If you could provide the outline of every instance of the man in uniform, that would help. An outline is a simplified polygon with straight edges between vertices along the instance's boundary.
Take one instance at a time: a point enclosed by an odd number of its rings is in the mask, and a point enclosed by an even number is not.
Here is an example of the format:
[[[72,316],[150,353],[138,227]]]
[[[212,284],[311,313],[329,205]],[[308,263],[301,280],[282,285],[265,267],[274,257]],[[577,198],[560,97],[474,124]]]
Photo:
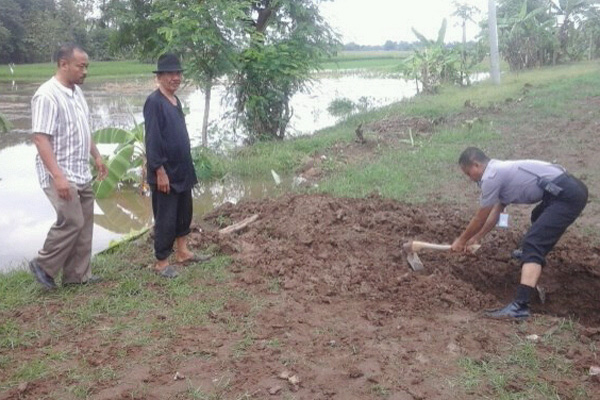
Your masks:
[[[479,208],[462,234],[452,244],[452,251],[467,251],[468,246],[478,242],[497,224],[500,215],[508,204],[538,204],[531,213],[531,227],[523,238],[518,256],[522,264],[521,280],[514,300],[503,308],[486,312],[486,316],[493,318],[505,318],[524,319],[530,316],[529,305],[531,296],[536,286],[544,265],[546,256],[567,229],[581,213],[587,203],[588,193],[587,187],[579,180],[567,173],[566,169],[559,165],[536,160],[523,160],[505,161],[488,158],[482,150],[470,146],[462,152],[458,161],[463,172],[481,187],[481,195]]]
[[[39,87],[32,99],[32,123],[33,141],[37,148],[36,168],[40,184],[57,213],[57,221],[50,229],[43,247],[38,253],[38,257],[31,260],[29,266],[37,281],[49,290],[56,287],[55,278],[62,269],[62,285],[93,283],[101,279],[91,273],[91,250],[92,244],[94,197],[91,185],[92,177],[89,165],[90,154],[94,160],[98,173],[97,179],[102,180],[108,172],[92,139],[89,124],[89,110],[80,86],[87,76],[88,56],[83,49],[75,45],[62,45],[54,55],[58,66],[55,76]]]

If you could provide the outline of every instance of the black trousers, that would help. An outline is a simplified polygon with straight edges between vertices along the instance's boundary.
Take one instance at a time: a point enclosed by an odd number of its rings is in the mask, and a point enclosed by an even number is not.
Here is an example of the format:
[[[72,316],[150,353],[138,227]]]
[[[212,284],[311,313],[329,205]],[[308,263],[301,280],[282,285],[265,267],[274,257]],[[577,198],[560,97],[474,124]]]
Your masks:
[[[185,236],[190,233],[190,228],[193,212],[192,196],[191,189],[180,193],[177,193],[172,190],[168,194],[158,191],[156,187],[152,187],[152,205],[155,225],[154,226],[154,248],[156,260],[165,260],[173,251],[173,245],[176,238]]]
[[[536,263],[545,266],[545,258],[567,229],[583,211],[588,199],[588,190],[585,184],[576,178],[564,173],[552,181],[563,189],[557,197],[545,191],[542,201],[532,210],[531,217],[532,225],[522,240],[523,256],[521,260],[524,263]]]

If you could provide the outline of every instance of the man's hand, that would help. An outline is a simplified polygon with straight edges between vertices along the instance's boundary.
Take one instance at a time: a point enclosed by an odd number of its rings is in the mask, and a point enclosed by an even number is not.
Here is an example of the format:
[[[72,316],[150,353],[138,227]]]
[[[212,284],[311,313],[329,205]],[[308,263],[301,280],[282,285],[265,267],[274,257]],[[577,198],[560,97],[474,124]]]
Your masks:
[[[105,165],[101,156],[97,156],[95,159],[95,163],[98,174],[96,178],[99,182],[105,179],[108,173],[108,171],[106,165]]]
[[[480,246],[479,245],[479,238],[476,236],[475,236],[467,241],[465,246],[466,246],[464,251],[468,253],[474,253],[473,246],[477,246],[477,250]]]
[[[466,249],[466,242],[462,239],[460,237],[456,239],[455,239],[451,246],[451,251],[458,252],[464,252]]]
[[[168,176],[165,171],[164,167],[161,166],[160,168],[156,170],[157,178],[157,187],[159,192],[162,192],[168,194],[170,191],[170,185]]]
[[[53,177],[52,181],[54,185],[55,189],[59,196],[61,198],[69,202],[72,198],[70,190],[70,185],[67,179],[62,174],[55,177]]]

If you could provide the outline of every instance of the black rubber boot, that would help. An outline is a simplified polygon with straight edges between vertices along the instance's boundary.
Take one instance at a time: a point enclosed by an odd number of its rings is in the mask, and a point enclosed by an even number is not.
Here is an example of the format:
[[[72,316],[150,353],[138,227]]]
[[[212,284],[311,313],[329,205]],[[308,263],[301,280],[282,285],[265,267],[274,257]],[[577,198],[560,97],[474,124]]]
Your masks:
[[[485,311],[484,314],[485,317],[496,319],[507,319],[522,320],[526,319],[530,317],[530,312],[528,304],[520,303],[513,301],[503,308],[495,310]]]

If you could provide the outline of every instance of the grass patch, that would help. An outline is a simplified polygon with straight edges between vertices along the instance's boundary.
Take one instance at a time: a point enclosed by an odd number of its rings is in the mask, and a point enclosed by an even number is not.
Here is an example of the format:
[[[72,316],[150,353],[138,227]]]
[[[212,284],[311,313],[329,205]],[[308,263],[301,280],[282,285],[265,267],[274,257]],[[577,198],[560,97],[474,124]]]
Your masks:
[[[401,150],[395,149],[383,150],[381,156],[374,161],[370,160],[358,165],[344,165],[336,172],[320,183],[318,191],[341,197],[364,197],[374,193],[387,198],[400,199],[404,201],[421,202],[428,200],[428,195],[437,190],[440,181],[447,181],[455,179],[458,174],[456,164],[457,155],[470,143],[488,143],[496,138],[496,134],[488,126],[480,125],[466,132],[449,130],[440,132],[427,142],[417,141],[414,148],[409,146]]]
[[[318,154],[326,154],[335,144],[352,142],[355,138],[354,131],[357,125],[390,118],[417,117],[429,119],[448,118],[464,111],[466,101],[477,107],[492,109],[514,101],[523,101],[523,106],[540,113],[540,118],[565,112],[564,99],[574,99],[598,95],[600,91],[600,81],[597,64],[591,62],[536,70],[517,74],[504,74],[501,86],[486,81],[467,87],[444,87],[437,96],[417,96],[380,109],[355,114],[334,126],[323,130],[311,137],[291,138],[287,140],[264,142],[240,149],[231,156],[223,159],[219,166],[220,174],[230,173],[241,178],[270,179],[272,169],[282,175],[293,173],[308,158]],[[326,191],[339,196],[351,191],[350,187],[343,189],[339,186],[346,186],[356,178],[361,182],[358,196],[364,196],[380,190],[386,180],[380,176],[390,173],[399,175],[402,181],[419,169],[414,163],[424,157],[429,160],[447,160],[451,154],[453,167],[460,150],[467,144],[504,143],[508,142],[497,136],[493,119],[489,117],[470,129],[466,128],[436,132],[434,140],[418,143],[417,154],[394,155],[384,151],[378,164],[370,167],[368,171],[356,172],[364,166],[348,166],[348,171],[339,171],[342,182],[332,189],[332,183],[325,183]],[[408,182],[406,187],[385,189],[382,193],[392,190],[392,197],[401,196],[412,188]],[[531,118],[530,114],[520,116],[516,113],[510,117],[517,128],[520,118]],[[431,170],[440,166],[440,162],[427,169]],[[367,181],[375,176],[372,186]],[[341,170],[333,165],[332,170]]]
[[[127,79],[137,77],[147,77],[152,76],[152,72],[155,68],[155,64],[147,64],[134,61],[105,61],[99,62],[91,60],[86,81],[98,81],[123,79]],[[56,72],[56,63],[37,63],[35,64],[23,64],[15,65],[13,69],[14,73],[11,74],[8,65],[0,65],[0,82],[10,82],[13,80],[20,82],[40,82],[46,80]]]
[[[500,354],[485,360],[480,360],[469,358],[462,358],[458,363],[462,371],[455,384],[467,393],[490,393],[490,398],[507,400],[526,399],[591,399],[592,397],[586,390],[583,382],[580,386],[568,388],[569,392],[565,393],[565,386],[560,384],[566,379],[576,380],[577,371],[573,369],[572,363],[564,356],[563,348],[575,345],[577,341],[576,333],[563,324],[552,335],[558,340],[552,340],[547,336],[542,339],[543,343],[537,343],[524,338],[518,337],[511,341],[508,348]]]
[[[333,58],[322,62],[320,66],[323,70],[335,70],[362,69],[377,72],[397,72],[399,66],[402,60],[412,53],[409,51],[343,51]]]
[[[37,298],[40,291],[39,286],[32,276],[28,271],[20,270],[15,270],[8,273],[4,274],[0,280],[0,311],[8,311],[33,303]]]
[[[149,271],[135,266],[145,265],[153,259],[150,241],[143,237],[137,241],[123,244],[94,258],[94,272],[106,278],[102,284],[69,287],[47,292],[37,289],[32,277],[26,273],[9,273],[2,279],[2,321],[0,325],[0,366],[14,365],[15,357],[22,348],[29,348],[27,363],[20,359],[21,367],[10,373],[4,367],[0,377],[0,387],[7,389],[22,382],[30,382],[46,378],[51,374],[60,375],[66,391],[76,398],[88,398],[99,383],[118,380],[117,371],[131,363],[131,354],[143,349],[141,362],[152,357],[174,357],[170,344],[180,338],[180,329],[201,326],[209,321],[208,313],[221,313],[224,303],[248,298],[247,294],[215,286],[231,279],[227,268],[231,261],[228,257],[216,256],[209,262],[187,266],[181,270],[182,279],[166,280]],[[38,314],[34,321],[11,316],[18,307],[33,307],[26,312]],[[93,348],[102,353],[101,349],[111,349],[110,357],[100,364],[90,357]],[[84,348],[79,348],[78,341],[72,342],[73,335],[82,335],[94,339]],[[242,327],[251,326],[251,322],[240,320]],[[60,348],[53,347],[53,343],[60,344]],[[57,399],[64,395],[57,392]]]

